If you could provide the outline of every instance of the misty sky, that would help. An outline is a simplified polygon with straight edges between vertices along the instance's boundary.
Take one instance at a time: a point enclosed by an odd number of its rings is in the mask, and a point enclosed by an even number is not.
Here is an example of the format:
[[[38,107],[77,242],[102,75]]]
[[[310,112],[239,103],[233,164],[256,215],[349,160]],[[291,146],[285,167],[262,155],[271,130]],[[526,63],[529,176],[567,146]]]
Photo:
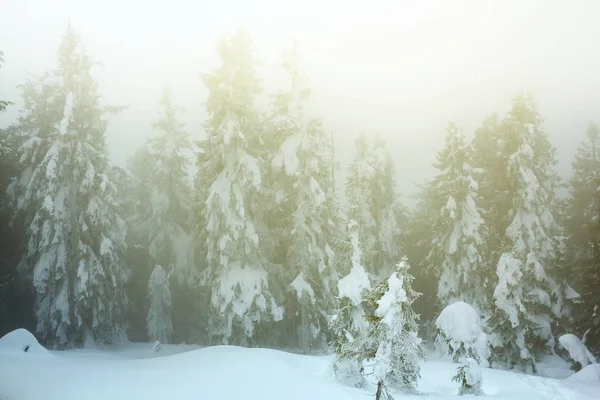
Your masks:
[[[0,0],[0,50],[5,51],[5,64],[0,71],[0,98],[18,103],[0,117],[0,127],[15,121],[20,103],[19,91],[15,86],[55,65],[55,51],[68,21],[79,31],[90,53],[104,64],[95,71],[105,103],[130,105],[128,109],[110,122],[108,139],[111,158],[121,165],[151,134],[150,123],[155,120],[161,88],[166,84],[172,87],[176,101],[186,106],[185,122],[193,137],[200,137],[204,115],[203,102],[207,94],[198,75],[217,66],[215,46],[220,36],[244,22],[254,37],[257,57],[262,61],[260,72],[267,90],[276,89],[280,73],[277,69],[278,56],[292,38],[296,40],[313,90],[311,112],[322,118],[328,131],[333,130],[344,168],[352,156],[354,139],[359,132],[384,135],[396,161],[400,193],[414,193],[414,184],[432,176],[435,153],[442,148],[446,123],[455,121],[470,135],[488,114],[507,112],[512,96],[520,90],[532,91],[546,120],[545,127],[559,153],[561,175],[569,177],[571,159],[590,121],[600,122],[600,0],[549,1],[419,0],[332,1],[328,0],[199,0]]]

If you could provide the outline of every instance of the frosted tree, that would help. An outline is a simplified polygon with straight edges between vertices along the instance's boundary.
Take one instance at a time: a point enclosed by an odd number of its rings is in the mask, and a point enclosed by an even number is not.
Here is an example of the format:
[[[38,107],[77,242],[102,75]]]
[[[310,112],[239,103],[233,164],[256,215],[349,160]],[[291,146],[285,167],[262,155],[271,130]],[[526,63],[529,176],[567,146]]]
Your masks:
[[[493,258],[498,258],[504,241],[508,210],[511,208],[504,147],[506,143],[506,138],[501,126],[501,120],[495,113],[484,120],[481,126],[476,130],[472,143],[473,150],[472,155],[472,165],[475,169],[475,176],[478,183],[481,207],[486,212],[484,216],[489,232],[489,243]]]
[[[188,276],[194,263],[192,246],[190,239],[190,187],[188,179],[189,160],[188,156],[192,149],[188,134],[177,118],[177,113],[181,109],[173,105],[171,91],[165,87],[160,102],[162,113],[161,118],[153,125],[159,134],[148,140],[148,154],[150,158],[149,185],[150,212],[146,221],[149,246],[149,254],[153,264],[158,265],[174,265],[176,276],[182,280]]]
[[[525,369],[535,370],[535,361],[537,356],[553,348],[554,339],[551,327],[554,316],[560,312],[552,307],[561,301],[562,294],[552,275],[556,264],[558,243],[555,236],[561,231],[554,217],[555,209],[554,199],[558,181],[555,169],[555,153],[541,127],[541,122],[534,104],[529,97],[521,95],[515,98],[512,109],[505,118],[502,125],[505,141],[504,149],[507,162],[507,178],[510,190],[511,206],[509,213],[509,223],[506,229],[506,243],[497,265],[498,283],[494,291],[496,310],[491,322],[495,352],[499,360],[510,366],[518,365]]]
[[[4,100],[0,100],[0,112],[4,111],[9,105],[10,105],[14,103]],[[4,54],[1,50],[0,52],[0,66],[1,68],[3,61],[4,63],[3,54]],[[0,149],[1,151],[1,147]]]
[[[368,272],[379,279],[388,276],[389,271],[393,271],[395,262],[399,258],[398,239],[401,232],[397,224],[398,219],[396,213],[398,209],[395,197],[395,173],[393,163],[388,153],[385,149],[385,143],[378,137],[373,145],[368,143],[366,136],[362,135],[356,140],[356,157],[351,165],[346,183],[346,195],[348,199],[348,217],[356,222],[360,228],[361,244],[365,266]]]
[[[288,317],[299,314],[295,322],[300,348],[308,351],[312,348],[322,348],[326,343],[327,318],[333,299],[331,284],[336,281],[332,270],[333,252],[329,242],[336,231],[333,185],[331,180],[328,137],[322,129],[320,121],[309,117],[305,109],[310,93],[306,78],[302,72],[295,45],[284,57],[283,66],[290,79],[291,87],[275,96],[274,105],[274,115],[271,120],[279,146],[270,163],[275,173],[275,196],[284,206],[282,241],[286,243],[285,270],[291,281],[290,287],[293,300],[288,301]]]
[[[575,334],[565,334],[560,336],[558,340],[561,347],[567,351],[569,355],[569,360],[572,364],[572,370],[578,371],[591,364],[596,364],[597,360],[580,339]]]
[[[460,383],[458,395],[483,395],[482,384],[482,374],[481,369],[478,363],[475,359],[466,357],[462,362],[462,365],[457,368],[457,373],[452,380]]]
[[[412,310],[412,304],[419,294],[412,289],[413,277],[410,275],[408,261],[404,258],[397,266],[397,271],[381,284],[371,290],[367,296],[369,307],[375,311],[367,317],[370,324],[370,330],[363,346],[368,349],[365,357],[373,361],[373,374],[378,384],[378,393],[385,392],[387,388],[409,392],[414,391],[420,374],[420,367],[419,362],[424,359],[425,355],[418,333],[418,315]]]
[[[115,109],[99,106],[97,85],[91,75],[92,61],[82,48],[77,34],[70,26],[63,37],[58,52],[58,68],[39,79],[23,85],[24,109],[18,123],[18,131],[25,141],[20,150],[21,175],[9,189],[14,198],[18,219],[23,221],[29,241],[25,260],[36,294],[36,311],[37,331],[41,339],[52,342],[58,347],[77,345],[91,339],[110,343],[120,340],[124,333],[123,327],[127,302],[123,287],[128,277],[128,271],[123,262],[126,225],[116,213],[116,189],[109,179],[109,166],[105,147],[106,125],[105,112]]]
[[[189,292],[188,287],[194,283],[194,251],[191,238],[192,221],[191,216],[191,189],[188,177],[190,161],[188,157],[192,150],[188,135],[178,117],[178,113],[183,110],[173,104],[171,90],[164,88],[160,100],[161,115],[153,125],[156,134],[149,139],[145,148],[138,152],[136,163],[131,165],[134,173],[138,195],[137,211],[133,223],[137,241],[148,250],[147,273],[138,275],[139,279],[147,275],[158,265],[174,269],[174,281],[176,293]],[[176,325],[182,329],[188,329],[180,323]],[[182,305],[176,309],[188,308]]]
[[[263,200],[263,172],[265,168],[264,158],[259,149],[261,141],[261,121],[252,101],[259,92],[254,66],[250,39],[244,29],[239,29],[234,35],[221,41],[217,49],[222,64],[210,73],[204,74],[203,79],[210,92],[206,105],[209,118],[206,124],[206,138],[199,142],[198,166],[201,171],[197,185],[199,191],[207,195],[202,211],[202,218],[205,224],[202,234],[205,240],[207,258],[206,281],[211,291],[209,334],[213,342],[244,344],[255,343],[254,333],[256,329],[275,320],[281,320],[283,311],[276,302],[269,287],[269,260],[274,244],[265,222],[267,218]]]
[[[457,301],[443,309],[435,323],[438,335],[435,342],[436,348],[441,355],[449,355],[454,362],[458,362],[467,357],[476,360],[477,363],[487,366],[490,355],[490,349],[487,336],[483,331],[480,317],[477,311],[467,303]]]
[[[338,283],[338,295],[336,312],[331,321],[331,330],[333,338],[331,343],[334,353],[333,370],[337,380],[350,386],[362,387],[364,383],[362,361],[364,357],[360,348],[361,340],[368,332],[369,326],[367,322],[363,302],[364,296],[371,289],[370,278],[363,265],[362,254],[360,246],[359,227],[355,221],[350,221],[348,228],[348,242],[338,261],[340,269],[349,272]]]
[[[162,343],[170,343],[174,331],[171,316],[171,304],[170,277],[165,271],[162,266],[157,265],[152,272],[148,284],[149,309],[146,320],[148,337],[152,341],[159,341]]]
[[[575,288],[581,296],[573,314],[578,333],[582,336],[590,349],[600,356],[600,296],[597,289],[600,284],[600,193],[598,189],[600,185],[600,129],[592,122],[587,129],[586,139],[578,150],[572,165],[574,170],[573,177],[569,182],[570,194],[568,204],[566,225],[568,233],[569,260],[573,263],[573,268],[569,271],[576,271],[573,281]]]
[[[379,266],[378,271],[372,270],[380,279],[387,277],[394,271],[394,267],[397,261],[401,256],[399,241],[402,230],[399,224],[401,220],[400,214],[402,205],[397,201],[396,190],[396,176],[394,162],[387,148],[387,144],[381,137],[376,136],[371,152],[374,163],[375,172],[372,187],[373,214],[377,223],[374,265]]]
[[[455,124],[448,125],[444,150],[437,155],[437,163],[433,165],[438,171],[430,189],[430,195],[436,211],[431,229],[433,233],[432,245],[428,261],[438,280],[438,299],[443,307],[459,300],[467,303],[481,310],[489,310],[486,287],[487,261],[486,236],[487,232],[478,202],[479,200],[478,187],[471,157],[472,151],[463,134]]]

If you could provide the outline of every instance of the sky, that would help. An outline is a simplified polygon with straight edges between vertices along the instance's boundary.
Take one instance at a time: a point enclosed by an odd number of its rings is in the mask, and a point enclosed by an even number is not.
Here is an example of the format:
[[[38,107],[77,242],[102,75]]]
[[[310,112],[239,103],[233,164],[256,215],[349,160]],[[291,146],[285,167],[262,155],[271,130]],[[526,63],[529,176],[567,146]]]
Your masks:
[[[0,127],[15,121],[21,103],[18,84],[55,66],[55,50],[69,21],[80,33],[89,52],[104,64],[95,71],[105,104],[129,105],[126,111],[110,120],[107,140],[112,161],[121,165],[152,133],[151,122],[156,120],[162,86],[171,86],[176,101],[186,108],[183,118],[193,138],[202,137],[203,106],[207,93],[198,75],[219,65],[215,47],[219,39],[243,23],[253,36],[263,86],[268,93],[278,89],[279,55],[295,40],[312,88],[311,113],[323,119],[325,128],[333,133],[343,170],[353,158],[353,142],[359,133],[383,136],[396,163],[399,189],[408,203],[418,184],[436,174],[431,164],[444,144],[445,126],[454,120],[469,136],[492,111],[502,115],[510,108],[511,98],[521,90],[533,93],[545,122],[544,126],[558,150],[560,174],[569,178],[570,163],[590,121],[600,124],[600,23],[600,0],[552,1],[426,0],[234,0],[204,1],[182,0],[0,0],[0,50],[4,51],[5,63],[0,70],[0,97],[18,103],[0,117]]]

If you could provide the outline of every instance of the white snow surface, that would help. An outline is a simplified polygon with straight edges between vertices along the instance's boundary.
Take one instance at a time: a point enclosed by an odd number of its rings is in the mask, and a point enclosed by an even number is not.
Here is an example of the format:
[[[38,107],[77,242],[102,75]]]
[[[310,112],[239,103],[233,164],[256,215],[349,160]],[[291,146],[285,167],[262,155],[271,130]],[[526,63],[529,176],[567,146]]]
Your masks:
[[[593,364],[585,367],[578,372],[568,378],[570,381],[583,382],[589,382],[600,383],[600,364]]]
[[[565,334],[560,337],[559,340],[560,345],[568,351],[570,356],[573,361],[580,363],[583,368],[591,364],[596,364],[597,362],[593,354],[589,351],[585,345],[576,335],[572,334]]]
[[[211,399],[234,400],[304,400],[308,399],[347,400],[362,400],[374,397],[376,388],[369,375],[365,388],[354,388],[336,383],[330,369],[331,357],[298,355],[275,350],[221,346],[199,349],[193,346],[175,345],[163,345],[163,351],[156,353],[151,351],[152,343],[131,343],[121,348],[92,348],[64,351],[50,351],[50,357],[31,357],[26,353],[0,350],[0,399],[21,400],[96,400]],[[598,399],[600,383],[543,378],[504,371],[482,368],[483,392],[495,400],[587,400]],[[421,377],[417,394],[392,393],[394,398],[410,400],[423,399],[423,393],[431,400],[455,400],[457,391],[456,383],[451,381],[458,365],[453,363],[428,361],[421,364]]]
[[[17,329],[3,336],[0,340],[0,363],[2,363],[2,356],[11,354],[20,356],[39,355],[51,355],[44,347],[40,345],[35,337],[28,331],[24,329]],[[0,373],[0,396],[1,394],[1,386],[2,378]]]

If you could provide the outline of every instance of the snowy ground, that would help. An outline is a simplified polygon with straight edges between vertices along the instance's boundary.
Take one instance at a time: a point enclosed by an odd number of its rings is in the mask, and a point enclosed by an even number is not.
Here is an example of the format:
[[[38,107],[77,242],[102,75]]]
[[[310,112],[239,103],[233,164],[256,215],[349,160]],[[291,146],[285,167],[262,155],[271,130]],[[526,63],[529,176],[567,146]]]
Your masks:
[[[13,344],[0,346],[0,399],[4,400],[137,399],[155,399],[308,400],[316,399],[339,400],[362,400],[373,398],[375,388],[356,389],[343,386],[334,382],[328,372],[330,358],[325,356],[306,356],[265,349],[249,349],[223,346],[199,349],[193,346],[163,346],[161,353],[152,353],[150,344],[131,344],[121,349],[86,349],[60,352],[48,351],[34,345],[25,353]],[[498,400],[585,400],[600,399],[600,375],[597,382],[582,382],[575,379],[559,379],[543,378],[495,370],[483,369],[483,386],[486,396]],[[450,381],[456,370],[456,364],[430,361],[422,364],[422,378],[419,383],[419,390],[429,398],[437,400],[456,399],[457,384]],[[417,399],[423,396],[396,394],[394,398]],[[595,380],[595,372],[590,370],[583,376],[587,380]]]

